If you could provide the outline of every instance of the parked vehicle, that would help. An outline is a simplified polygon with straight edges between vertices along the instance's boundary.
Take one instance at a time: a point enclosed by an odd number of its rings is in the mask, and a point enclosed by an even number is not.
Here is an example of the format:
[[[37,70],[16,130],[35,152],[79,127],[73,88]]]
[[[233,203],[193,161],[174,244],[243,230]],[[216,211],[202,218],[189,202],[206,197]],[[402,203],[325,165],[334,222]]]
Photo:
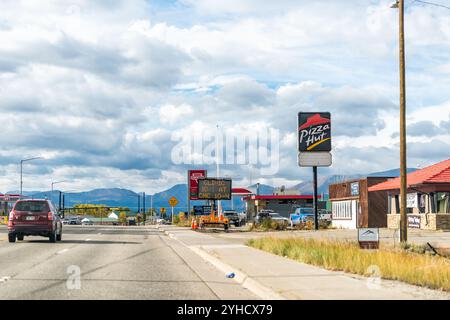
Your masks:
[[[241,226],[241,219],[239,215],[236,211],[232,210],[224,210],[223,213],[224,217],[228,219],[230,223],[230,224],[234,224],[237,227]]]
[[[331,213],[324,209],[321,209],[318,211],[319,215],[319,220],[325,221],[327,222],[331,222],[332,218],[331,220]]]
[[[62,241],[62,223],[60,215],[50,200],[18,200],[9,215],[8,230],[8,236],[9,242],[22,241],[25,236],[39,236],[48,237],[50,242]]]
[[[268,210],[261,210],[257,215],[255,218],[255,221],[257,224],[262,222],[265,219],[270,219],[276,222],[283,224],[289,224],[289,219],[280,215],[280,214],[273,211],[274,210],[270,210],[266,209]]]
[[[290,215],[289,221],[290,221],[291,226],[293,226],[306,223],[308,221],[314,221],[314,209],[312,208],[296,208],[294,213]]]
[[[241,226],[246,224],[247,222],[247,214],[244,212],[240,212],[242,213],[238,213],[240,220],[240,222]]]

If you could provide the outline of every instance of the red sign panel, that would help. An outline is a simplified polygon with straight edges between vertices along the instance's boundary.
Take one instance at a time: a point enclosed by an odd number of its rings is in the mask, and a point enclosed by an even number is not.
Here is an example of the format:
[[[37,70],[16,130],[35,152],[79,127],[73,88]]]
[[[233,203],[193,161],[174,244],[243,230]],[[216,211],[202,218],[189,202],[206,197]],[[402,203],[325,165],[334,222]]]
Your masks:
[[[189,170],[188,173],[188,180],[189,196],[190,200],[198,200],[198,179],[206,178],[207,176],[207,171],[205,170]]]

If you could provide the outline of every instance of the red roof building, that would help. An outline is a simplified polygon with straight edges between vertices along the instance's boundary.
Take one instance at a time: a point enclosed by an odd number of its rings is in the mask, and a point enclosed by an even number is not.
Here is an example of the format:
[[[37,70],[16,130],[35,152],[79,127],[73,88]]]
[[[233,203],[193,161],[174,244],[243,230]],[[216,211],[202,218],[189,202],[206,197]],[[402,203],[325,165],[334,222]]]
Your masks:
[[[439,189],[447,191],[450,186],[450,159],[446,160],[433,165],[413,172],[407,175],[407,184],[408,188],[427,188],[430,192],[433,188],[435,192]],[[398,177],[376,185],[369,188],[369,192],[372,191],[395,190],[400,188],[400,178]]]
[[[413,172],[407,175],[407,203],[408,225],[410,228],[450,230],[450,158],[441,162]],[[388,210],[387,223],[389,228],[397,229],[399,226],[400,214],[400,177],[369,187],[369,192],[376,192],[385,191],[388,198]]]

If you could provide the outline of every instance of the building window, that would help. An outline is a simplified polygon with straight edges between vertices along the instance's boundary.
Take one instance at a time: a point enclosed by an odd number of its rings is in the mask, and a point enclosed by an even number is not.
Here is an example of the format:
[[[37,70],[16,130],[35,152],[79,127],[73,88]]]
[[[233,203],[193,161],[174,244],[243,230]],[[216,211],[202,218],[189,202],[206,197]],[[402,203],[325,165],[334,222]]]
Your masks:
[[[332,202],[332,209],[333,219],[340,220],[351,220],[352,218],[352,201],[335,201],[337,202]]]

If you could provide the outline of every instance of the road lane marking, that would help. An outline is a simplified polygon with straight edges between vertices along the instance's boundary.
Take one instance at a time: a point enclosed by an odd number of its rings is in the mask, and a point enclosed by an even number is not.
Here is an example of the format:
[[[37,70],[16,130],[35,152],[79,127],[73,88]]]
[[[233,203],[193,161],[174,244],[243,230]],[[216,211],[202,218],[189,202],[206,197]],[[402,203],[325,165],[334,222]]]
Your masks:
[[[92,240],[90,239],[85,239],[86,242]]]
[[[62,254],[68,251],[69,249],[66,248],[66,249],[61,250],[56,253],[58,254]]]

